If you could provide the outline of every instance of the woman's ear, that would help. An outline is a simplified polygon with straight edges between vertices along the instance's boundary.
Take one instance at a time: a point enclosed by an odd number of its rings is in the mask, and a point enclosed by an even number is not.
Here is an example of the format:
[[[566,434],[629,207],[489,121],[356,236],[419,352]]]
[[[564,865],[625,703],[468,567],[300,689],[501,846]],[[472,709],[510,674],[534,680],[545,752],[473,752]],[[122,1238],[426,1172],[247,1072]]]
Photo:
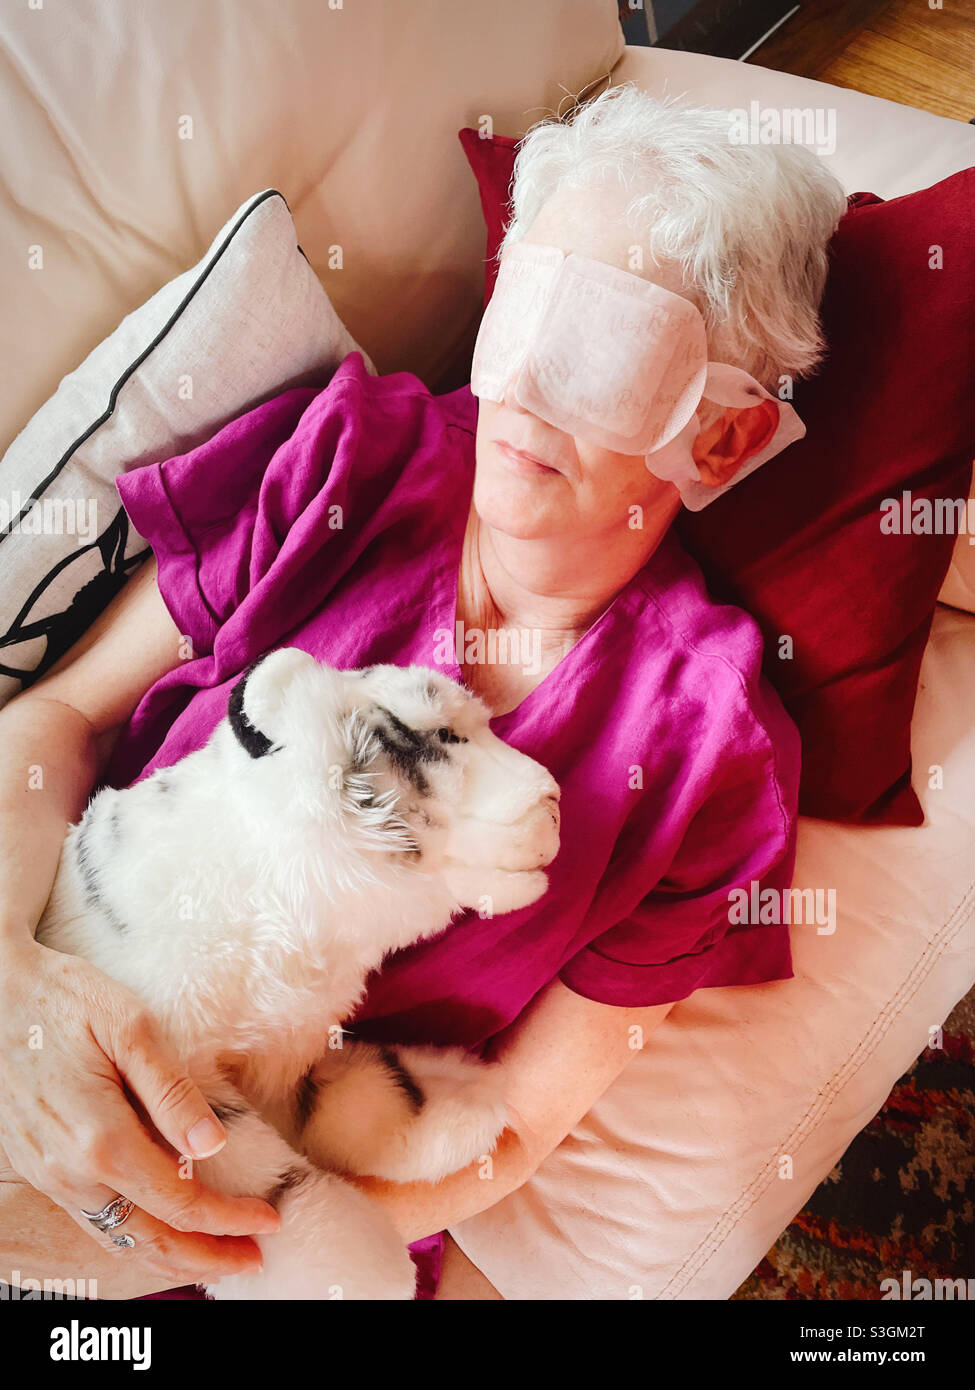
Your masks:
[[[742,466],[770,442],[779,425],[779,408],[773,400],[763,399],[753,406],[743,407],[727,406],[700,431],[692,446],[692,456],[699,470],[700,482],[707,487],[720,487],[731,481]]]

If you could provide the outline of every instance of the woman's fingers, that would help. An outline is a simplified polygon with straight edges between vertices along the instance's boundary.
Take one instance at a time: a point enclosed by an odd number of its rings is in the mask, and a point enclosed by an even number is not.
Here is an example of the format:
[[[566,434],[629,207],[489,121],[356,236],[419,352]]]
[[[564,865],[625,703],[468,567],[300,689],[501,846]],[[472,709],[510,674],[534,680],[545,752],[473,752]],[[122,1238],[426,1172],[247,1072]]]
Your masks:
[[[0,1135],[11,1169],[69,1214],[77,1226],[123,1259],[134,1251],[118,1250],[81,1215],[81,1209],[97,1210],[118,1193],[130,1198],[138,1207],[126,1224],[133,1233],[142,1228],[148,1247],[180,1283],[228,1269],[246,1268],[260,1256],[255,1243],[242,1237],[278,1230],[279,1217],[258,1195],[235,1197],[209,1189],[195,1174],[191,1154],[216,1150],[199,1123],[213,1124],[217,1141],[225,1137],[206,1100],[181,1067],[147,1011],[129,991],[81,959],[47,950],[33,943],[8,953],[0,978]]]
[[[216,1238],[207,1234],[178,1232],[136,1207],[121,1225],[103,1233],[83,1215],[83,1211],[100,1212],[117,1194],[106,1188],[90,1188],[87,1193],[76,1193],[77,1206],[67,1209],[77,1223],[104,1248],[125,1261],[139,1264],[141,1268],[160,1276],[160,1287],[175,1287],[183,1284],[213,1281],[225,1275],[256,1272],[261,1266],[261,1254],[254,1241],[245,1237]],[[129,1237],[121,1247],[112,1237]]]
[[[258,1197],[234,1197],[209,1188],[194,1175],[181,1175],[177,1161],[162,1152],[136,1122],[126,1134],[112,1163],[98,1175],[104,1180],[110,1180],[117,1191],[124,1191],[139,1207],[177,1231],[236,1236],[272,1233],[278,1230],[281,1221],[275,1209]]]
[[[149,1016],[124,1021],[105,1049],[128,1086],[140,1101],[153,1125],[179,1153],[198,1159],[209,1157],[220,1150],[226,1142],[226,1132],[197,1086],[189,1078]]]
[[[236,1197],[211,1189],[195,1175],[193,1164],[165,1150],[151,1138],[130,1105],[118,1078],[90,1076],[84,1099],[97,1119],[80,1130],[52,1135],[44,1153],[45,1167],[38,1169],[30,1132],[19,1136],[27,1142],[21,1152],[8,1142],[10,1163],[16,1173],[41,1190],[92,1236],[98,1233],[81,1215],[81,1209],[98,1210],[116,1195],[125,1195],[150,1217],[169,1228],[172,1236],[206,1234],[217,1247],[222,1237],[233,1247],[236,1238],[277,1231],[281,1221],[275,1209],[258,1197]],[[251,1254],[257,1248],[248,1243]]]
[[[113,1084],[106,1079],[96,1105],[103,1121],[88,1148],[83,1176],[79,1171],[79,1184],[89,1188],[98,1183],[133,1200],[139,1208],[177,1232],[193,1232],[232,1237],[271,1233],[279,1229],[280,1219],[274,1208],[257,1196],[235,1197],[208,1187],[196,1174],[194,1163],[165,1151],[141,1124],[127,1099],[120,1083]]]

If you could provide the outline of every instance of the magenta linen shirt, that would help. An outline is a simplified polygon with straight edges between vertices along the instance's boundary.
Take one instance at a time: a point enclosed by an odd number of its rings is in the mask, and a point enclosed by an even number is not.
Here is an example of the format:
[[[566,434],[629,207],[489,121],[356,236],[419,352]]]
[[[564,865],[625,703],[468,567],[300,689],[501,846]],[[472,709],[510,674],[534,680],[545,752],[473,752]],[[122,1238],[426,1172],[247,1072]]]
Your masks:
[[[515,1018],[544,986],[557,978],[578,994],[614,1006],[644,1006],[679,1000],[701,987],[762,983],[792,976],[788,927],[729,923],[730,890],[789,887],[794,863],[800,736],[761,673],[762,643],[757,626],[742,611],[710,600],[698,568],[671,534],[557,667],[514,710],[491,721],[498,736],[548,767],[562,787],[562,840],[545,898],[528,909],[486,920],[468,912],[433,940],[391,956],[374,976],[354,1021],[356,1032],[375,1040],[479,1045]],[[338,667],[420,663],[461,678],[445,637],[454,631],[458,567],[473,485],[476,402],[468,388],[437,398],[411,373],[372,378],[353,352],[324,389],[296,388],[249,412],[190,453],[133,471],[117,480],[124,507],[157,556],[162,597],[188,643],[188,658],[147,691],[117,745],[109,777],[120,786],[201,746],[225,712],[231,686],[251,660],[280,645],[295,645]]]

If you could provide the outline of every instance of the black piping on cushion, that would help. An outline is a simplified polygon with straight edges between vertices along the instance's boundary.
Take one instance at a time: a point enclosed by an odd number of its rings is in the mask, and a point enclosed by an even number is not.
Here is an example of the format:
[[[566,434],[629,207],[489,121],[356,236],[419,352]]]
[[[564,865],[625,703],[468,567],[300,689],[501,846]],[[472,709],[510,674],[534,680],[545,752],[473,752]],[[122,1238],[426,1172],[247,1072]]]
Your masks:
[[[0,533],[0,544],[9,535],[15,526],[30,512],[35,502],[43,497],[47,487],[59,476],[77,449],[113,415],[121,389],[134,373],[165,338],[189,305],[250,215],[268,199],[274,197],[280,198],[290,212],[286,199],[277,189],[267,189],[245,210],[169,319],[151,342],[128,366],[112,388],[107,408],[68,449],[38,488],[32,489],[29,501]]]

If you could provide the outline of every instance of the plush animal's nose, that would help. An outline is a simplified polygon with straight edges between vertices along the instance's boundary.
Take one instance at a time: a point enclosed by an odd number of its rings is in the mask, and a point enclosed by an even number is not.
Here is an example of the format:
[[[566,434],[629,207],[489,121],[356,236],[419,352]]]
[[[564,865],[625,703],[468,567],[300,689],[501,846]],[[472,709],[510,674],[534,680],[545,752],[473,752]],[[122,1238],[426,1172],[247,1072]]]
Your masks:
[[[528,776],[523,779],[519,792],[514,798],[511,810],[514,821],[529,819],[536,825],[552,823],[557,834],[560,827],[560,791],[558,785],[546,770],[538,765],[527,762]]]
[[[535,861],[540,868],[552,862],[559,850],[560,842],[560,817],[557,799],[551,796],[547,796],[534,804],[536,805],[518,822],[518,837],[524,851],[530,849],[536,857]]]

